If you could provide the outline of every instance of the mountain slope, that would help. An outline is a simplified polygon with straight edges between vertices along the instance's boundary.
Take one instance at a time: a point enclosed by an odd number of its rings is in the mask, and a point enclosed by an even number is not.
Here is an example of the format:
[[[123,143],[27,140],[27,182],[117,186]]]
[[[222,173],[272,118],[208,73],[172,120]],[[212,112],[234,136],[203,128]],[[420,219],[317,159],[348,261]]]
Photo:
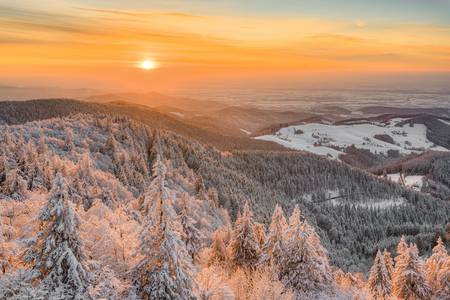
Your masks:
[[[219,133],[208,131],[162,114],[147,107],[121,102],[102,104],[66,99],[45,99],[43,100],[17,101],[10,101],[0,102],[0,124],[20,124],[31,121],[51,118],[56,117],[62,117],[78,113],[98,113],[103,114],[127,116],[139,121],[153,128],[166,129],[211,145],[223,150],[238,150],[243,149],[250,150],[287,150],[284,148],[274,143],[260,141],[256,141],[246,137],[236,137],[224,136]]]
[[[193,194],[200,191],[210,191],[212,196],[217,193],[217,201],[234,219],[247,200],[251,202],[257,220],[267,224],[276,203],[280,203],[289,215],[295,205],[299,204],[308,220],[317,228],[323,242],[330,254],[333,264],[347,270],[366,270],[378,248],[394,248],[403,233],[416,242],[422,251],[429,251],[436,236],[443,235],[450,211],[450,203],[402,187],[396,184],[335,161],[327,160],[315,155],[292,151],[275,152],[267,151],[252,151],[222,152],[187,135],[183,136],[167,131],[155,130],[159,120],[149,120],[150,127],[125,117],[109,117],[94,114],[52,119],[20,125],[3,127],[2,141],[12,139],[16,145],[12,147],[4,147],[2,152],[10,168],[17,169],[27,183],[26,189],[42,186],[44,190],[49,188],[45,178],[46,166],[80,165],[82,153],[87,153],[96,169],[94,183],[102,182],[103,189],[95,189],[81,197],[88,200],[84,205],[88,207],[94,203],[96,198],[110,199],[107,190],[113,190],[115,195],[124,202],[134,201],[140,198],[149,179],[148,169],[154,158],[150,152],[152,136],[159,133],[163,154],[180,176],[190,178],[186,188]],[[30,150],[31,156],[26,153],[29,140],[36,148],[45,143],[53,155],[64,158],[65,163],[61,164],[49,158],[43,160],[41,150]],[[34,157],[45,164],[27,169],[23,163],[27,157]],[[41,113],[56,114],[54,110],[55,101],[41,103]],[[124,107],[123,111],[140,111],[138,115],[148,116],[148,109]],[[41,114],[28,115],[26,110],[15,115],[24,118],[35,118]],[[44,174],[40,180],[31,180],[36,168]],[[4,192],[8,197],[24,197],[6,188]],[[78,102],[71,102],[74,109],[78,110],[96,107],[82,105],[77,108]],[[0,176],[2,183],[9,182],[5,173]],[[117,115],[120,107],[113,106]]]

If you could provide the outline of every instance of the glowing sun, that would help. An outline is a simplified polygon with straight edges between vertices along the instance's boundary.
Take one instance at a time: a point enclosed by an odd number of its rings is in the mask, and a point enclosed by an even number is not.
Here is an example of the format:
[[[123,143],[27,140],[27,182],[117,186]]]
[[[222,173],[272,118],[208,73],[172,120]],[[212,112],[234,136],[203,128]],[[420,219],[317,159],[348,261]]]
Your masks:
[[[140,62],[139,66],[141,69],[148,70],[155,69],[157,66],[156,62],[152,60],[145,60],[141,62]]]

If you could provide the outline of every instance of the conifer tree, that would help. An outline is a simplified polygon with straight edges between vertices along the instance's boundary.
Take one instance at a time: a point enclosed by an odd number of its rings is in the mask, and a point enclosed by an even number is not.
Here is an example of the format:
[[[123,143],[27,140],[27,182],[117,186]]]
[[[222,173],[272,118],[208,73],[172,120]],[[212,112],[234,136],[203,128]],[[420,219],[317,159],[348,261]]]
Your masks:
[[[266,237],[264,225],[260,223],[256,222],[254,224],[254,231],[257,237],[258,242],[260,246],[261,249],[265,243]]]
[[[231,263],[238,267],[246,267],[252,269],[256,267],[256,265],[260,258],[261,253],[260,246],[257,235],[254,229],[254,225],[253,216],[247,201],[242,214],[236,221],[229,246]]]
[[[17,169],[12,169],[7,172],[6,175],[5,179],[2,185],[3,185],[2,189],[3,193],[4,193],[9,196],[16,200],[22,200],[26,191],[27,187],[27,183],[26,182],[19,173]]]
[[[143,200],[141,204],[141,210],[145,216],[148,214],[150,209],[156,200],[157,197],[161,197],[165,199],[168,198],[168,193],[166,185],[166,178],[167,170],[161,157],[159,153],[156,153],[155,161],[152,167],[153,174],[153,178],[144,196]]]
[[[67,185],[61,174],[57,174],[47,203],[43,208],[39,216],[42,230],[38,233],[36,241],[32,244],[26,256],[26,260],[31,263],[32,269],[35,273],[35,280],[46,294],[59,293],[68,297],[78,298],[83,296],[88,284],[88,274],[85,265],[85,256],[83,252],[82,245],[78,230],[80,220],[70,201]]]
[[[0,220],[0,274],[5,274],[8,266],[9,265],[8,260],[6,248],[6,242],[4,237],[3,226],[1,219]]]
[[[225,227],[217,230],[213,233],[212,240],[212,244],[210,248],[210,253],[209,258],[208,265],[221,264],[222,266],[227,264],[229,258],[228,256],[227,245],[229,241],[231,235],[229,227]]]
[[[276,259],[276,255],[280,253],[282,245],[282,240],[285,234],[287,227],[287,223],[281,207],[277,204],[273,213],[271,223],[269,227],[269,231],[267,235],[265,244],[263,245],[262,250],[261,262],[265,264],[269,263],[273,263]]]
[[[367,284],[368,290],[373,300],[385,300],[389,299],[392,291],[392,285],[390,276],[385,260],[385,256],[378,250],[377,254],[374,261],[372,268],[370,270],[369,276]]]
[[[73,150],[74,146],[73,137],[73,130],[70,128],[65,128],[64,133],[64,149],[65,151],[69,151]]]
[[[198,253],[202,245],[203,235],[201,231],[195,226],[195,221],[190,215],[190,208],[188,199],[185,194],[182,200],[182,209],[180,213],[179,218],[184,233],[183,238],[184,243],[186,244],[186,248],[193,261]]]
[[[441,238],[439,237],[437,244],[433,249],[433,253],[426,262],[425,266],[425,270],[427,282],[431,288],[433,295],[439,295],[439,297],[443,297],[444,295],[450,298],[450,274],[449,272],[450,258],[444,245]]]
[[[407,251],[408,247],[408,246],[405,239],[404,235],[402,235],[400,240],[398,244],[396,249],[397,255],[395,259],[396,263],[397,262],[397,258],[400,259],[401,255]]]
[[[286,233],[286,237],[283,247],[282,254],[277,264],[280,280],[287,286],[299,291],[318,291],[316,290],[331,288],[332,275],[325,249],[321,246],[320,241],[313,228],[306,222],[301,222],[300,217],[300,210],[296,206],[289,220],[289,227]]]
[[[141,240],[140,251],[144,257],[132,271],[133,282],[140,299],[157,299],[168,300],[175,299],[179,300],[190,299],[197,299],[194,293],[195,283],[191,278],[192,272],[186,249],[179,235],[180,226],[176,218],[173,209],[166,199],[162,198],[160,193],[158,193],[150,211],[150,215],[146,218],[143,230],[141,234]]]
[[[392,278],[394,267],[394,262],[391,256],[390,252],[389,252],[385,249],[383,252],[383,256],[385,265],[389,275],[389,279],[392,280]]]
[[[423,264],[418,254],[417,246],[413,245],[405,249],[401,241],[398,248],[400,253],[396,258],[396,262],[393,277],[393,286],[392,284],[394,295],[400,300],[424,300],[431,299],[431,290],[425,280],[425,276],[423,270]]]

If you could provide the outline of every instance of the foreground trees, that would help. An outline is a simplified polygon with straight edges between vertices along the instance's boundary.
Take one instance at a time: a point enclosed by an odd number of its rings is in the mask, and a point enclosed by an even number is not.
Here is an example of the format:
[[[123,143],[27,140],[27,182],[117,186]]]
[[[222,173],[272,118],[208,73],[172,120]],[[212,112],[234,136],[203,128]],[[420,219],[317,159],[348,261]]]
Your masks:
[[[258,225],[254,220],[249,206],[246,202],[242,214],[236,221],[229,242],[226,236],[227,230],[221,230],[215,233],[210,252],[210,262],[230,271],[230,278],[246,276],[259,281],[247,283],[251,286],[257,285],[261,288],[258,295],[266,294],[267,299],[272,299],[267,295],[284,295],[285,299],[293,292],[305,295],[321,292],[332,293],[334,289],[331,270],[325,249],[320,245],[320,240],[313,227],[310,226],[306,220],[301,220],[300,211],[297,206],[291,215],[288,226],[280,205],[275,208],[270,227],[262,247],[261,248],[255,231]],[[264,285],[267,289],[266,292],[261,292]]]
[[[252,213],[249,206],[248,201],[244,207],[242,216],[237,219],[235,223],[234,230],[232,231],[231,240],[229,246],[230,259],[233,264],[238,267],[255,268],[260,258],[261,252]]]
[[[27,253],[26,258],[31,265],[34,272],[33,277],[38,284],[45,295],[51,295],[55,294],[61,297],[74,298],[82,298],[86,290],[88,283],[88,271],[85,265],[85,257],[82,246],[82,242],[78,233],[79,224],[80,220],[71,203],[69,197],[68,188],[66,183],[62,176],[58,174],[55,179],[47,204],[43,208],[39,217],[41,230],[38,234],[36,239]]]
[[[439,238],[436,245],[433,249],[433,253],[430,257],[426,262],[425,267],[425,274],[427,282],[430,287],[432,291],[433,296],[439,299],[445,299],[450,298],[450,257],[447,252],[441,238]]]
[[[195,292],[195,285],[192,278],[192,270],[191,261],[189,261],[185,245],[181,239],[182,229],[176,216],[165,188],[163,164],[158,155],[154,168],[156,176],[157,184],[152,187],[152,197],[146,198],[144,209],[144,226],[141,235],[140,251],[144,258],[132,270],[131,275],[136,292],[140,299],[176,299],[183,300],[196,299]]]
[[[433,250],[433,255],[429,257],[425,264],[418,254],[418,250],[415,244],[407,244],[404,237],[402,237],[397,247],[397,255],[395,259],[395,266],[394,268],[389,253],[385,250],[383,254],[379,251],[376,256],[368,278],[367,287],[369,294],[372,299],[392,299],[392,298],[404,300],[409,299],[446,299],[450,297],[450,280],[449,257],[441,239],[438,239],[437,244]]]
[[[387,265],[386,258],[391,258],[385,255],[378,251],[376,256],[372,267],[370,271],[368,280],[367,285],[368,290],[372,299],[376,299],[385,300],[390,299],[391,295],[392,289],[391,275],[389,271],[389,267]]]

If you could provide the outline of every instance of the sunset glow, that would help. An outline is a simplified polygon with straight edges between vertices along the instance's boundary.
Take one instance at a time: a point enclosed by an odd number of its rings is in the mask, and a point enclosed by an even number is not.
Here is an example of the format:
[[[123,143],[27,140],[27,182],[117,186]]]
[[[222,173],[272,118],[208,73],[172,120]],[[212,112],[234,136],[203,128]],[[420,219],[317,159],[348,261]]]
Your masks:
[[[28,84],[41,80],[57,84],[60,78],[70,79],[75,87],[90,84],[109,86],[121,85],[133,87],[146,87],[150,84],[167,87],[232,78],[236,81],[275,77],[287,80],[327,72],[338,74],[372,74],[450,72],[450,19],[444,17],[450,10],[448,1],[382,1],[376,4],[368,1],[347,1],[335,10],[335,1],[288,1],[282,5],[276,1],[250,2],[246,4],[236,1],[216,2],[198,1],[188,4],[184,1],[153,1],[149,4],[139,3],[127,5],[114,0],[111,5],[104,1],[71,1],[63,2],[45,1],[7,2],[0,5],[0,80],[9,84]],[[165,66],[158,66],[152,58],[143,63],[142,53],[153,53]],[[140,70],[128,62],[137,62],[141,69],[152,70],[153,77],[142,77]],[[404,15],[406,5],[409,13]]]
[[[151,70],[156,68],[156,66],[157,66],[155,61],[151,60],[145,60],[143,61],[139,64],[139,66],[140,68],[146,70]]]

